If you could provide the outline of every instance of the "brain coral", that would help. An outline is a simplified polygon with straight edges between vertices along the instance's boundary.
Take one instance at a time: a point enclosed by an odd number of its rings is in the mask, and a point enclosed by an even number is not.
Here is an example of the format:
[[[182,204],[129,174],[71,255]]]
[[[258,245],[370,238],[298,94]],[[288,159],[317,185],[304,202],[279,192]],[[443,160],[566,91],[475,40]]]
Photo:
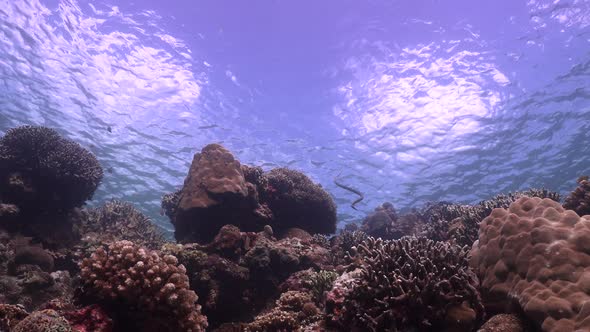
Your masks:
[[[16,199],[20,203],[27,202],[36,207],[41,206],[51,208],[67,208],[81,205],[92,196],[103,176],[103,170],[93,154],[76,143],[63,138],[54,130],[46,127],[28,126],[23,126],[11,129],[0,140],[0,181],[10,184],[2,194],[3,198]],[[14,191],[29,192],[34,192],[36,199],[22,199],[22,192],[15,196]]]
[[[543,331],[590,331],[590,216],[580,217],[573,211],[564,209],[559,203],[549,199],[522,197],[510,205],[508,209],[494,209],[490,215],[481,222],[479,233],[479,240],[474,244],[470,263],[481,279],[482,294],[487,308],[497,311],[507,310],[506,304],[515,305],[540,326]]]
[[[207,326],[206,318],[200,313],[200,306],[196,304],[197,296],[189,287],[189,280],[183,265],[178,265],[178,260],[172,255],[159,256],[155,251],[150,251],[124,240],[116,242],[110,245],[107,250],[100,248],[89,258],[84,259],[81,265],[81,276],[83,291],[86,295],[110,304],[114,312],[120,314],[126,310],[131,318],[127,321],[135,321],[142,325],[138,327],[141,331],[184,331],[189,332],[204,331]]]
[[[447,329],[470,330],[483,318],[483,307],[476,287],[478,279],[468,265],[466,249],[443,242],[435,242],[426,238],[406,237],[392,241],[386,241],[369,237],[358,249],[362,259],[360,277],[354,279],[351,291],[345,296],[343,313],[340,319],[341,326],[366,331],[404,331],[413,329],[438,331]]]

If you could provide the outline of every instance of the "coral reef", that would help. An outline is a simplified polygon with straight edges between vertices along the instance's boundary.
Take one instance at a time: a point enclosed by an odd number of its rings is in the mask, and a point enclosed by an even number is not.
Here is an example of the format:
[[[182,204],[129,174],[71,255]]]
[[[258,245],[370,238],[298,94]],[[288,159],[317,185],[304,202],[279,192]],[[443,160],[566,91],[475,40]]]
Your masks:
[[[99,305],[91,305],[80,309],[69,311],[62,313],[63,317],[67,320],[75,332],[111,332],[113,329],[113,322],[104,310]]]
[[[288,231],[294,228],[298,228],[312,234],[321,233],[333,233],[336,228],[336,207],[330,195],[301,172],[285,168],[278,168],[266,173],[259,167],[241,165],[228,150],[217,144],[211,144],[204,147],[201,152],[195,155],[182,189],[179,191],[164,195],[162,199],[162,210],[171,220],[175,228],[176,240],[183,243],[197,242],[206,243],[210,242],[221,227],[227,224],[235,225],[243,231],[254,232],[261,231],[265,225],[270,225],[281,238]]]
[[[10,129],[0,140],[0,196],[3,202],[16,204],[20,209],[35,210],[48,210],[52,211],[80,206],[87,200],[91,198],[103,176],[102,168],[93,154],[76,143],[63,138],[54,130],[47,127],[27,126]]]
[[[163,234],[152,221],[135,208],[132,204],[116,200],[112,200],[97,208],[90,209],[86,218],[82,219],[81,232],[86,236],[91,236],[94,241],[105,243],[113,242],[121,240],[128,240],[133,242],[138,245],[146,247],[150,249],[157,249],[161,247],[164,242]]]
[[[90,258],[84,259],[80,265],[81,270],[80,274],[82,285],[82,297],[91,298],[105,304],[105,309],[112,308],[111,314],[126,315],[130,318],[118,320],[141,325],[135,327],[142,331],[204,331],[207,326],[206,318],[200,313],[200,306],[196,304],[197,296],[189,287],[189,280],[184,266],[178,264],[177,258],[171,255],[159,256],[157,252],[148,250],[128,241],[123,240],[111,244],[107,249],[99,248]]]
[[[547,198],[559,202],[560,198],[560,194],[544,189],[533,189],[535,188],[524,191],[497,195],[488,200],[484,200],[474,205],[457,204],[453,203],[443,202],[432,203],[427,205],[418,213],[424,222],[424,230],[419,234],[436,241],[449,241],[461,246],[465,245],[470,246],[477,240],[478,236],[479,225],[482,220],[489,215],[494,208],[506,208],[513,202],[522,197],[534,197]]]
[[[352,288],[344,297],[343,308],[339,312],[332,312],[333,319],[342,327],[349,326],[375,331],[394,331],[410,329],[419,329],[442,330],[452,328],[467,331],[475,327],[483,317],[484,311],[477,289],[478,279],[468,266],[467,256],[468,250],[442,242],[435,242],[426,238],[406,237],[392,241],[386,241],[369,237],[358,249],[362,259],[361,272],[358,278],[353,279]]]
[[[492,317],[483,325],[481,327],[477,332],[526,332],[527,330],[526,324],[518,317],[514,315],[508,314],[499,314]]]
[[[287,291],[280,296],[276,303],[274,308],[257,316],[254,321],[246,325],[244,332],[265,331],[296,331],[301,330],[303,326],[311,324],[320,319],[319,310],[312,301],[311,295],[305,292],[291,291]]]
[[[21,321],[29,315],[29,314],[25,309],[20,306],[7,304],[0,304],[0,331],[10,331]]]
[[[203,148],[201,152],[195,155],[183,187],[181,191],[175,213],[173,205],[174,196],[165,196],[167,213],[173,215],[172,223],[175,227],[175,236],[178,242],[197,242],[206,243],[212,240],[222,226],[232,224],[245,231],[260,231],[264,225],[268,224],[271,217],[258,213],[255,186],[245,180],[241,165],[232,154],[220,145],[210,144]]]
[[[563,207],[567,209],[575,211],[577,214],[581,216],[590,214],[590,182],[587,176],[582,176],[577,180],[578,186],[574,191],[573,190],[570,194],[565,200]]]
[[[360,230],[364,232],[368,235],[377,238],[379,237],[385,239],[399,238],[405,235],[409,235],[402,231],[395,230],[395,224],[398,218],[397,213],[393,205],[393,204],[386,202],[376,208],[374,212],[368,215],[363,221]]]
[[[276,168],[265,174],[267,182],[266,190],[261,193],[262,199],[269,206],[275,217],[274,223],[272,225],[274,230],[279,233],[293,227],[297,227],[305,230],[311,233],[334,233],[336,229],[336,207],[330,195],[320,186],[314,183],[305,175],[298,171],[285,168]]]
[[[480,224],[479,239],[473,246],[470,263],[481,279],[482,296],[487,308],[492,312],[521,311],[545,331],[569,331],[590,329],[590,314],[589,310],[590,296],[588,289],[590,282],[590,216],[580,217],[573,211],[564,209],[558,202],[548,199],[522,197],[510,205],[508,209],[496,209]]]
[[[17,324],[12,330],[12,332],[73,332],[73,331],[67,320],[54,310],[50,309],[38,311],[31,314]]]

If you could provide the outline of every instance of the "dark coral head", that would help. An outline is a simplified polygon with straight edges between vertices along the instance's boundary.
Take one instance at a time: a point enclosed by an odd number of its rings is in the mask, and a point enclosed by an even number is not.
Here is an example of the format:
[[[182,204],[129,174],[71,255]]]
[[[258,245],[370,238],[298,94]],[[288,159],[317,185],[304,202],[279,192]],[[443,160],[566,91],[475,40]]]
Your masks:
[[[76,143],[62,137],[53,129],[37,126],[22,126],[9,130],[0,140],[0,178],[5,188],[1,194],[5,201],[25,205],[52,209],[69,208],[82,205],[85,201],[91,198],[103,176],[103,170],[96,158],[93,154]]]

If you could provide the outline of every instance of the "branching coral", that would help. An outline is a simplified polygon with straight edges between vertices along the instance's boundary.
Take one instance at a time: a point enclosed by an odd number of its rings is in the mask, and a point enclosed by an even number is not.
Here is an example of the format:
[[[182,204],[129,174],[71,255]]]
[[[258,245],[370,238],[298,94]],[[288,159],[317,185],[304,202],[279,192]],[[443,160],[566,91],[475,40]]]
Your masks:
[[[164,238],[161,232],[150,219],[145,216],[130,203],[114,200],[98,208],[90,209],[87,218],[83,219],[82,230],[83,234],[93,233],[104,242],[112,242],[120,240],[127,240],[132,241],[136,244],[152,249],[159,249],[164,242]]]
[[[357,328],[364,327],[371,331],[395,331],[416,328],[420,330],[441,330],[449,327],[449,321],[469,330],[483,318],[483,307],[476,287],[478,282],[475,275],[468,266],[467,249],[441,242],[435,242],[425,238],[406,237],[393,241],[386,241],[369,237],[359,248],[359,254],[362,259],[361,276],[354,280],[352,289],[345,299],[343,312],[340,323],[344,326],[351,324]]]
[[[120,314],[124,309],[131,317],[140,318],[134,320],[140,324],[141,331],[185,331],[189,332],[204,331],[207,326],[206,318],[200,313],[200,306],[196,304],[197,296],[189,287],[189,282],[184,265],[178,265],[178,260],[172,255],[159,256],[157,252],[144,249],[129,241],[119,241],[112,244],[106,249],[100,248],[89,258],[84,259],[80,265],[81,269],[80,273],[84,295],[100,300],[112,306]]]
[[[522,197],[532,197],[547,198],[559,202],[560,198],[560,194],[544,189],[534,189],[524,190],[526,191],[495,195],[490,199],[481,201],[474,205],[457,204],[445,202],[432,203],[427,205],[420,213],[421,217],[426,221],[424,232],[422,234],[428,238],[437,241],[449,241],[461,246],[466,245],[471,246],[478,236],[479,223],[490,214],[494,208],[507,208],[513,202]]]
[[[178,207],[178,206],[180,199],[181,190],[177,190],[177,191],[171,193],[165,194],[162,198],[161,204],[162,212],[171,219],[171,220],[175,218]]]
[[[323,304],[325,300],[325,293],[331,290],[334,282],[338,276],[337,272],[322,270],[321,271],[312,273],[307,277],[305,281],[305,285],[310,291],[313,296],[314,301],[319,304]]]
[[[0,139],[0,181],[9,185],[3,186],[4,190],[1,194],[5,201],[29,206],[37,208],[41,207],[53,210],[60,208],[69,208],[82,205],[85,201],[91,198],[103,176],[103,170],[93,154],[76,143],[63,138],[54,130],[46,127],[28,126],[23,126],[8,130],[5,136]]]
[[[586,215],[590,215],[590,182],[587,176],[582,176],[577,180],[578,186],[565,200],[563,207],[567,209],[573,210],[581,216]]]

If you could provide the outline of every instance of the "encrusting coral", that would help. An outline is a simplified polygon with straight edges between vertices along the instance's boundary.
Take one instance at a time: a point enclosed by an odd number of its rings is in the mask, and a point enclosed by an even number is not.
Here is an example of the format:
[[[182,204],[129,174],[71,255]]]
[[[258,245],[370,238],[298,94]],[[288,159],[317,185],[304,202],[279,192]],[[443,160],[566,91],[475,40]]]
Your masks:
[[[189,280],[184,266],[178,264],[178,260],[172,255],[159,256],[157,252],[140,247],[129,241],[117,241],[106,249],[100,248],[89,258],[84,259],[80,265],[83,296],[95,299],[113,309],[112,313],[119,315],[125,315],[129,318],[121,321],[133,322],[140,325],[133,327],[143,331],[182,331],[191,332],[204,331],[207,326],[207,320],[200,312],[200,306],[196,304],[197,296],[189,287]]]
[[[330,313],[334,322],[341,328],[347,327],[354,330],[385,331],[395,331],[411,329],[426,330],[441,330],[453,328],[468,331],[477,325],[483,318],[484,311],[477,288],[478,280],[467,264],[467,248],[462,248],[442,242],[435,242],[426,238],[404,237],[398,240],[390,241],[370,237],[357,248],[361,259],[360,276],[353,279],[351,289],[345,292],[343,307],[337,312]]]
[[[574,211],[564,209],[559,203],[549,199],[522,197],[510,205],[508,209],[496,209],[480,224],[479,239],[473,246],[470,263],[480,278],[482,295],[488,309],[495,312],[521,311],[532,320],[544,331],[590,331],[590,230],[590,216],[579,217]]]
[[[91,198],[103,176],[103,170],[94,155],[74,142],[63,138],[53,129],[35,126],[23,126],[8,130],[6,134],[0,139],[0,183],[0,195],[4,202],[14,203],[21,208],[26,207],[32,210],[44,209],[51,210],[66,209],[82,205],[85,201]]]
[[[587,176],[582,176],[577,180],[578,186],[574,191],[573,190],[570,194],[565,200],[563,207],[567,209],[575,211],[579,215],[581,216],[590,214],[590,182]]]

